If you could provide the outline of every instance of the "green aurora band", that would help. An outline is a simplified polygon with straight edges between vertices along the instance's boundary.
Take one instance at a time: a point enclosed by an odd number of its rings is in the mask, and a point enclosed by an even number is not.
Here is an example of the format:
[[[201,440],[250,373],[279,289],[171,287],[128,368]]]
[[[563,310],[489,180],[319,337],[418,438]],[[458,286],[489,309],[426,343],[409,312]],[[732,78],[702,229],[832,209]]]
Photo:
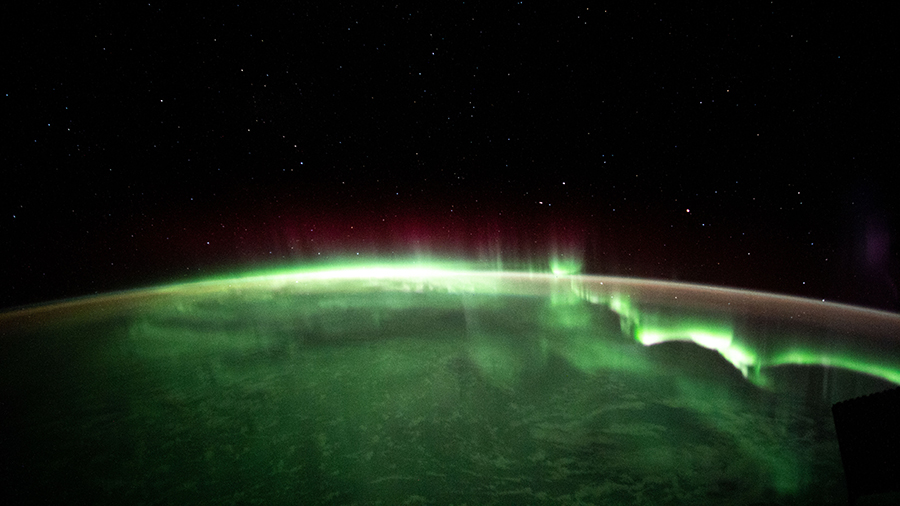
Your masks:
[[[871,347],[872,341],[858,339],[858,331],[874,336],[876,341],[893,349],[897,347],[900,333],[900,315],[850,306],[779,295],[689,284],[615,277],[572,274],[580,270],[580,262],[560,255],[550,262],[550,272],[531,269],[526,271],[478,270],[471,264],[456,262],[417,261],[400,264],[345,262],[337,264],[251,273],[240,277],[229,276],[106,295],[101,298],[122,300],[139,293],[162,295],[215,292],[249,287],[279,289],[289,285],[303,286],[306,291],[332,292],[337,284],[359,280],[372,284],[391,282],[390,290],[405,292],[440,290],[449,293],[491,295],[540,295],[528,286],[540,286],[550,290],[553,310],[545,315],[554,327],[571,330],[589,325],[589,318],[579,304],[584,301],[607,308],[619,316],[622,332],[645,346],[682,341],[716,351],[748,380],[761,387],[768,384],[766,371],[778,366],[796,365],[840,368],[873,376],[900,385],[900,355]],[[772,321],[790,321],[807,326],[793,331],[788,325],[774,330],[778,335],[760,336],[753,328],[736,323],[745,316]],[[50,305],[19,309],[0,314],[0,321],[96,301],[96,295]],[[582,370],[604,362],[586,348],[577,354],[567,353],[567,357]],[[809,325],[816,329],[811,335]]]
[[[577,274],[578,262],[553,261],[549,269],[516,271],[478,270],[467,264],[418,261],[401,264],[352,263],[264,272],[115,293],[14,310],[0,314],[0,330],[34,328],[53,336],[68,336],[73,323],[124,322],[100,356],[113,371],[125,359],[159,373],[147,388],[170,395],[177,406],[181,395],[210,395],[212,399],[231,388],[252,388],[268,374],[279,377],[280,366],[254,376],[240,364],[259,362],[269,353],[291,357],[294,373],[333,389],[331,397],[316,398],[323,417],[332,412],[362,425],[374,415],[385,416],[368,396],[373,395],[366,378],[416,378],[415,383],[390,398],[421,416],[432,416],[434,406],[421,403],[453,398],[447,370],[468,371],[466,362],[500,395],[525,396],[551,365],[566,364],[586,375],[614,383],[631,383],[679,392],[654,409],[691,410],[706,428],[725,435],[740,455],[766,472],[760,479],[784,494],[798,494],[817,479],[813,463],[824,454],[802,442],[788,448],[774,435],[780,425],[757,424],[747,415],[748,399],[783,399],[767,392],[795,394],[803,388],[790,366],[821,366],[826,376],[838,368],[900,385],[900,315],[843,305],[763,293],[680,283]],[[679,446],[678,431],[669,446],[658,446],[665,429],[660,421],[641,419],[641,401],[613,396],[603,402],[545,406],[554,417],[569,410],[567,421],[607,416],[604,433],[622,443],[621,465],[642,472],[665,467],[677,473],[682,458],[658,452]],[[580,448],[586,444],[576,424],[570,426],[550,419],[528,423],[534,440],[552,447]],[[149,401],[136,401],[135,420],[149,419],[157,408]],[[344,364],[341,373],[362,379],[355,382],[324,374],[335,363]],[[395,337],[382,342],[386,347],[344,346]],[[791,410],[778,402],[759,410]],[[429,346],[403,348],[421,341]],[[464,401],[480,407],[478,398]]]
[[[550,320],[547,325],[560,329],[584,331],[591,321],[582,301],[607,308],[618,315],[623,333],[645,346],[682,341],[716,351],[754,385],[763,387],[770,384],[766,372],[777,366],[795,365],[840,368],[877,377],[900,386],[900,355],[870,347],[873,341],[859,339],[858,332],[872,336],[880,343],[896,348],[899,341],[891,336],[900,335],[900,315],[862,308],[793,297],[717,287],[616,277],[578,275],[579,262],[562,259],[551,261],[550,272],[474,270],[472,265],[458,262],[421,261],[404,264],[366,264],[354,263],[253,273],[240,277],[225,277],[153,288],[152,292],[171,294],[214,291],[251,286],[278,289],[291,285],[304,286],[307,291],[333,291],[336,283],[364,280],[372,285],[390,281],[393,290],[403,292],[444,291],[448,293],[491,295],[537,295],[531,287],[540,286],[550,289],[552,311],[542,316]],[[564,355],[585,372],[609,364],[588,347],[577,352],[570,350]],[[753,326],[738,324],[744,316],[766,321],[797,323],[797,330],[788,325],[774,325],[773,335],[760,336]]]

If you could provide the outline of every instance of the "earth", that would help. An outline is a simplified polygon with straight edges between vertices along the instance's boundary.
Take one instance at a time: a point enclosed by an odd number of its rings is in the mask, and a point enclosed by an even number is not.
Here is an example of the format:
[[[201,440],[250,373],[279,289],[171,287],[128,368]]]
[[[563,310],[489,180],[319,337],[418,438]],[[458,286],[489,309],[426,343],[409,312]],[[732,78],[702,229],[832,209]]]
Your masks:
[[[13,310],[0,315],[0,465],[7,482],[0,495],[4,503],[127,504],[554,504],[662,505],[667,504],[846,504],[847,492],[831,411],[832,403],[900,385],[900,315],[772,294],[694,285],[613,277],[497,272],[390,266],[294,272],[175,285],[103,295]]]

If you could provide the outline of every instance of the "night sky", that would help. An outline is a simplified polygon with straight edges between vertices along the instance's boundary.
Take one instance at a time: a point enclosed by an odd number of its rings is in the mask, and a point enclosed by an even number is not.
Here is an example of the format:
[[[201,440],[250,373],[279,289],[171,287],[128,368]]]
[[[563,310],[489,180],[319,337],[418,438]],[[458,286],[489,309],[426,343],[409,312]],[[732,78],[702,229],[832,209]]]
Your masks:
[[[387,260],[418,257],[546,266],[551,255],[579,256],[587,273],[676,280],[757,289],[900,311],[898,248],[898,181],[896,72],[898,48],[893,16],[864,4],[829,10],[783,2],[717,2],[715,7],[605,7],[594,2],[511,2],[384,4],[229,3],[212,8],[159,3],[25,3],[23,16],[10,20],[2,63],[2,178],[0,182],[0,238],[4,262],[0,307],[350,257]]]

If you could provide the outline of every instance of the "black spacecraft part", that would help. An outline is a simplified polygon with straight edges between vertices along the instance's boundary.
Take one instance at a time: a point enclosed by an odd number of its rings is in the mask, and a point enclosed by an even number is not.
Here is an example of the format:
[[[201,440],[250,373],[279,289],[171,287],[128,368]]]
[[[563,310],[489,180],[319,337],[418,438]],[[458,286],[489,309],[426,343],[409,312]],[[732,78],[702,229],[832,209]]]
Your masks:
[[[831,407],[847,484],[850,505],[875,504],[900,504],[900,387],[881,392],[839,402]]]

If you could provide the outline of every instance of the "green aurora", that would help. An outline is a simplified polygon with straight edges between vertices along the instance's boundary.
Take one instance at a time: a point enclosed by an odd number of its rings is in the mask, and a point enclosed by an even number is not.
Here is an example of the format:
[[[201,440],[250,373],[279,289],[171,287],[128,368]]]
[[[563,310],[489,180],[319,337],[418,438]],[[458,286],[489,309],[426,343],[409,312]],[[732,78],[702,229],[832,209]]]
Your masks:
[[[340,504],[381,500],[387,503],[474,502],[501,504],[629,504],[750,502],[772,498],[797,504],[838,504],[844,500],[837,449],[826,412],[831,403],[900,383],[899,315],[818,301],[699,285],[573,274],[578,264],[558,262],[547,272],[474,270],[468,265],[413,262],[406,264],[352,264],[257,273],[104,295],[14,310],[0,315],[3,344],[3,395],[9,405],[28,406],[7,428],[34,445],[26,466],[59,469],[85,457],[87,464],[60,486],[108,503],[148,495],[193,502],[238,501],[252,487],[254,497]],[[109,432],[86,447],[72,439],[70,427]],[[58,393],[44,403],[30,400],[36,391]],[[119,463],[110,468],[102,454]]]
[[[878,377],[900,386],[900,361],[854,338],[855,333],[877,334],[881,341],[892,341],[890,332],[900,330],[900,316],[887,312],[793,297],[717,287],[613,277],[578,275],[579,261],[558,257],[551,262],[550,272],[488,271],[473,270],[469,264],[448,262],[412,262],[407,265],[383,264],[321,267],[256,273],[238,277],[227,277],[161,287],[151,290],[160,294],[187,293],[245,286],[261,286],[278,289],[290,284],[329,283],[344,280],[390,280],[401,284],[396,288],[402,292],[445,289],[451,293],[489,294],[499,296],[531,294],[506,280],[524,278],[550,287],[554,310],[545,316],[560,328],[573,329],[587,323],[572,316],[572,307],[578,307],[578,299],[609,308],[619,316],[623,332],[645,346],[675,341],[687,341],[718,352],[750,381],[760,386],[767,385],[766,368],[788,365],[815,365],[840,368]],[[774,336],[761,336],[751,328],[734,329],[741,315],[783,320],[786,314],[789,320],[809,324],[804,328]],[[678,291],[684,301],[697,292],[713,292],[719,300],[707,305],[702,315],[678,310]],[[849,333],[826,323],[840,318],[858,323]],[[671,298],[663,303],[658,296],[640,298],[656,288],[665,288]],[[591,356],[576,360],[590,370]],[[817,337],[810,336],[810,322]],[[797,315],[790,309],[798,306]],[[860,346],[849,346],[856,341]]]

